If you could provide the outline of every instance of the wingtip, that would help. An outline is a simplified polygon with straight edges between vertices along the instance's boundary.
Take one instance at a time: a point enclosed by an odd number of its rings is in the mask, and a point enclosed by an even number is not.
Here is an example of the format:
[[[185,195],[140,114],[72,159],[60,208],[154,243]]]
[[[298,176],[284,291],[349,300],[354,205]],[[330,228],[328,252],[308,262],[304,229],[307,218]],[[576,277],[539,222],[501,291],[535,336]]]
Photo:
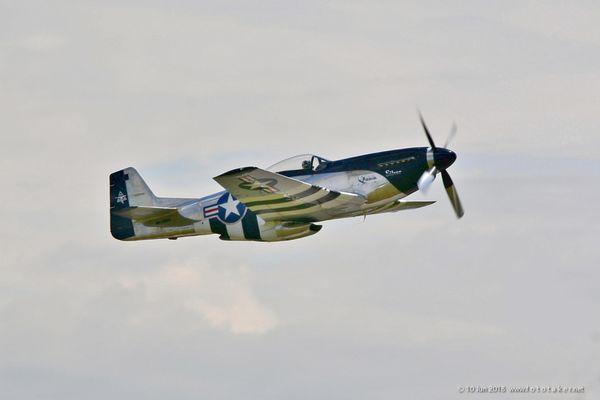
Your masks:
[[[245,167],[233,169],[215,177],[213,178],[215,179],[235,175],[242,173],[252,172],[253,171],[257,169],[257,167],[249,166],[250,167]]]

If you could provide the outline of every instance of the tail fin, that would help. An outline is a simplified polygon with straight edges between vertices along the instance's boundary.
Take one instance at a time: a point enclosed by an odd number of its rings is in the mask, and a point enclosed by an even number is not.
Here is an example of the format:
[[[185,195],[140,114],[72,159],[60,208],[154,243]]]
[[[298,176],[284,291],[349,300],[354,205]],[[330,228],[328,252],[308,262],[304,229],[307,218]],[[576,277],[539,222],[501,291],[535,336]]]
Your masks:
[[[110,175],[111,201],[111,208],[120,208],[132,206],[153,206],[157,204],[157,198],[139,174],[134,168],[131,167],[115,172]]]
[[[130,167],[110,174],[110,209],[111,211],[134,206],[153,206],[157,204],[157,199],[137,171]],[[116,239],[123,240],[135,236],[134,227],[133,222],[129,219],[116,215],[111,212],[111,233]]]

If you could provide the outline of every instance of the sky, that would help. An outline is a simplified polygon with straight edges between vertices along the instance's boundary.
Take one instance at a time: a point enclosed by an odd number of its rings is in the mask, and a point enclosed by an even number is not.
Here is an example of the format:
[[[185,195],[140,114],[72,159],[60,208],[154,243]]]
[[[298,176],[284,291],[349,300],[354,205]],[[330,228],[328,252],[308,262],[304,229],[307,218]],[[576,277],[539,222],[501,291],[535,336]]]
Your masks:
[[[600,396],[600,202],[600,24],[600,6],[594,1],[459,1],[302,1],[14,1],[0,0],[0,177],[3,183],[0,239],[0,397],[8,399],[378,399],[401,398],[454,399],[592,399]],[[438,200],[432,207],[398,213],[327,222],[317,235],[285,243],[222,242],[215,236],[127,243],[114,240],[109,234],[108,174],[128,166],[135,166],[158,196],[198,197],[221,190],[211,178],[235,167],[266,166],[291,155],[310,152],[332,159],[396,148],[428,145],[416,117],[420,107],[437,142],[443,143],[454,120],[460,129],[450,147],[459,155],[450,170],[465,208],[465,218],[456,220],[441,183],[436,181],[427,196],[418,193],[409,198]],[[584,386],[585,394],[460,394],[459,387],[496,386]]]

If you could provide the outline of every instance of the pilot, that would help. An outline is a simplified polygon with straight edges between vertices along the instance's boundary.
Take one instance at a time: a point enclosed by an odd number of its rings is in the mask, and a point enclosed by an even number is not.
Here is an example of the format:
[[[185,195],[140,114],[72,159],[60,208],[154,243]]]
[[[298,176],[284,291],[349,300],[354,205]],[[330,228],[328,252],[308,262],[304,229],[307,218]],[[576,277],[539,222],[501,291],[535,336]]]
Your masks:
[[[302,169],[305,169],[310,170],[312,168],[312,164],[311,161],[307,160],[303,160],[305,161],[302,161]]]

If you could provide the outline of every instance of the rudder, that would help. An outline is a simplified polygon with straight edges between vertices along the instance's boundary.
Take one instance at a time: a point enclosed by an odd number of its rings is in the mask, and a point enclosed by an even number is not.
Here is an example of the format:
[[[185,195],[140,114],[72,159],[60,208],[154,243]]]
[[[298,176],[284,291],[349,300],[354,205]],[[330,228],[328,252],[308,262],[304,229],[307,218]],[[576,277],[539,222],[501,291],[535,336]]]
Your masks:
[[[110,210],[118,210],[124,208],[136,206],[152,206],[157,204],[156,197],[149,188],[137,171],[134,168],[130,167],[110,174],[109,180],[110,188]],[[111,220],[111,233],[114,238],[121,240],[125,240],[134,236],[135,234],[133,222],[129,219],[115,215],[111,212],[110,216]]]

